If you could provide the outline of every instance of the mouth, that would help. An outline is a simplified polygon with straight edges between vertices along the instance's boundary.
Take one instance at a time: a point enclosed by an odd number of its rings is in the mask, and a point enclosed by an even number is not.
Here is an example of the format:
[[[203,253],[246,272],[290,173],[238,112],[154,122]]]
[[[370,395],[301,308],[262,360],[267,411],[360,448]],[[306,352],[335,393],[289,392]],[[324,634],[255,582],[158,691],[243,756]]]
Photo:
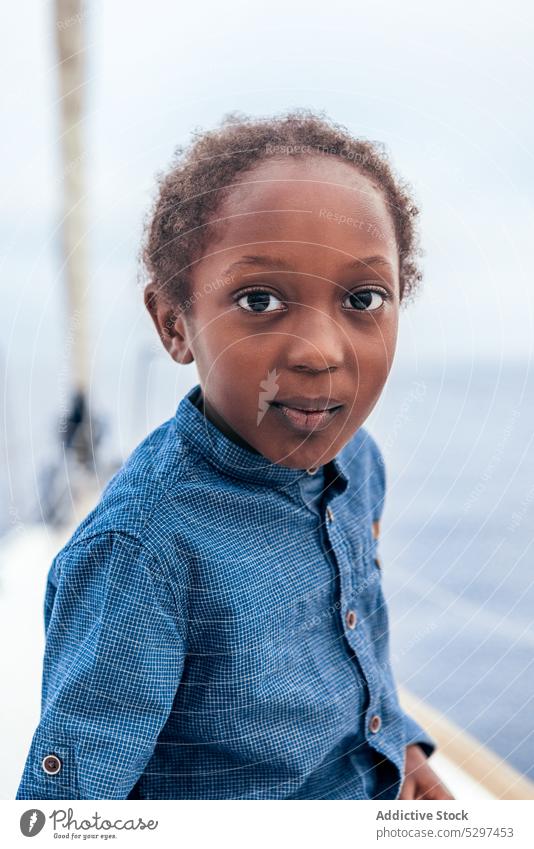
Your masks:
[[[309,432],[317,429],[321,430],[328,426],[333,419],[342,409],[344,405],[331,400],[317,399],[313,400],[304,399],[297,402],[270,402],[271,406],[282,416],[286,424],[289,423],[292,427],[300,432]],[[297,405],[306,404],[305,408]]]

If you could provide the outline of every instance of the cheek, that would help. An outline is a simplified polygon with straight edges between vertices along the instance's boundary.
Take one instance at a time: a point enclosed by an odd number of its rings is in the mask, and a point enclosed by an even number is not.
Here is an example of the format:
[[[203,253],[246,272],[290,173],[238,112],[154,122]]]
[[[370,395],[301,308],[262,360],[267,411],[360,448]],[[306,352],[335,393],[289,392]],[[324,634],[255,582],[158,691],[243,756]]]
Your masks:
[[[248,332],[241,327],[237,328],[222,320],[213,323],[197,336],[195,359],[200,374],[208,383],[215,382],[220,386],[231,388],[233,394],[242,394],[245,388],[244,377],[249,383],[258,374],[258,381],[267,370],[270,349],[268,335],[262,336]]]
[[[351,353],[357,364],[368,369],[371,367],[380,370],[384,368],[389,370],[396,347],[398,324],[395,314],[387,317],[382,317],[364,329],[360,328],[357,334],[353,335],[351,341]]]
[[[382,318],[376,322],[375,331],[375,349],[390,360],[393,355],[396,347],[398,332],[398,308],[391,308],[386,312]]]
[[[353,368],[355,379],[354,385],[356,393],[361,403],[365,405],[375,403],[381,393],[386,382],[393,363],[395,352],[397,336],[397,322],[394,320],[377,322],[366,334],[361,333],[353,339],[352,348]]]

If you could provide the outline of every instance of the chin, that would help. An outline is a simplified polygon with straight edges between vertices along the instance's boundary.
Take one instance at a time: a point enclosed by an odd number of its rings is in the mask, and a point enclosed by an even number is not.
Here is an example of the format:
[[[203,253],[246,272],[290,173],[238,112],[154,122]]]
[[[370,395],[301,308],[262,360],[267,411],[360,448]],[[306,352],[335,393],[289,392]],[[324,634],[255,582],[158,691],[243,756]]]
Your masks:
[[[293,469],[304,470],[312,467],[326,465],[335,455],[330,451],[326,452],[321,456],[320,452],[314,451],[313,453],[309,452],[300,452],[296,451],[291,453],[290,450],[283,460],[277,464]],[[273,462],[277,462],[275,459]]]

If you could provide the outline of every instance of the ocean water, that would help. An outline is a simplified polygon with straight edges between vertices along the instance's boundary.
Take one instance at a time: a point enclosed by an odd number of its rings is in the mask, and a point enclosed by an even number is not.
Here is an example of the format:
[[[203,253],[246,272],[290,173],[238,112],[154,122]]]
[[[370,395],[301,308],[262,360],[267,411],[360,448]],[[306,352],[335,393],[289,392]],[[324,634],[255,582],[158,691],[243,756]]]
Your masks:
[[[532,779],[534,775],[534,378],[527,363],[511,365],[446,366],[417,374],[396,374],[367,423],[381,447],[386,462],[387,490],[380,544],[391,625],[391,652],[398,680]]]
[[[398,681],[487,745],[521,771],[534,779],[534,444],[534,378],[529,364],[445,364],[416,371],[395,367],[380,400],[366,424],[379,443],[386,462],[387,492],[381,528],[380,551],[391,626],[391,653]],[[102,444],[101,483],[151,429],[174,413],[178,400],[196,379],[193,367],[176,369],[147,337],[143,347],[123,353],[124,340],[114,340],[115,350],[103,349],[96,358],[93,401],[105,427]],[[47,383],[44,372],[54,366],[32,358],[32,381],[11,381],[6,396],[3,441],[6,465],[0,508],[2,531],[42,516],[43,468],[62,461],[54,431],[61,396],[60,375]],[[52,363],[57,351],[46,349]]]

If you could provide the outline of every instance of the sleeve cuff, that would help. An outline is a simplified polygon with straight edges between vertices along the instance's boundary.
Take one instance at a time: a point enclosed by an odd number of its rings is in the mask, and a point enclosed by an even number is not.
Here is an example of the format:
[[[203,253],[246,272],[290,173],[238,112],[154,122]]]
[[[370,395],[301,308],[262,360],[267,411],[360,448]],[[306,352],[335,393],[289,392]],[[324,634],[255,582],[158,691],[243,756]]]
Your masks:
[[[412,717],[405,713],[404,715],[405,746],[415,744],[419,745],[427,757],[431,756],[437,748],[437,743]]]

